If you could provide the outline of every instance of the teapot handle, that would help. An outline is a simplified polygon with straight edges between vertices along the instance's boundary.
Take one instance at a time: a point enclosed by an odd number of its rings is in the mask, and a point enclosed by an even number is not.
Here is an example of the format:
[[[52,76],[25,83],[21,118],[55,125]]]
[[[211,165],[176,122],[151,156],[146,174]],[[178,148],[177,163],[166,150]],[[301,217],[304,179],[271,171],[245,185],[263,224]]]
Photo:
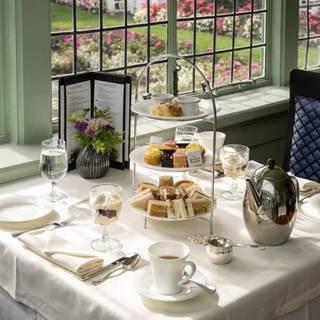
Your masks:
[[[296,193],[296,200],[297,206],[299,205],[300,191],[299,184],[297,179],[293,174],[289,172],[289,175],[295,187]]]

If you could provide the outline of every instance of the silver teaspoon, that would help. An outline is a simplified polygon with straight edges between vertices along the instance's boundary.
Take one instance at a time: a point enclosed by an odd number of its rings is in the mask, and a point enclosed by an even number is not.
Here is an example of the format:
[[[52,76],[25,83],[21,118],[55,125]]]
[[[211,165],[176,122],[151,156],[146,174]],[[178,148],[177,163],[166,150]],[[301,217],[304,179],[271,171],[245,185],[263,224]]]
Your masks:
[[[208,292],[209,293],[214,294],[216,291],[216,287],[212,285],[206,285],[202,283],[196,281],[192,279],[189,279],[188,282],[191,283],[192,283],[200,287],[204,290]],[[184,276],[188,276],[185,272],[184,275]]]
[[[116,268],[112,270],[103,277],[99,279],[92,281],[91,285],[98,285],[100,284],[109,278],[110,275],[116,271],[122,269],[125,271],[127,271],[131,269],[136,266],[140,259],[140,255],[138,254],[136,254],[126,260],[123,264],[118,267],[120,268]]]

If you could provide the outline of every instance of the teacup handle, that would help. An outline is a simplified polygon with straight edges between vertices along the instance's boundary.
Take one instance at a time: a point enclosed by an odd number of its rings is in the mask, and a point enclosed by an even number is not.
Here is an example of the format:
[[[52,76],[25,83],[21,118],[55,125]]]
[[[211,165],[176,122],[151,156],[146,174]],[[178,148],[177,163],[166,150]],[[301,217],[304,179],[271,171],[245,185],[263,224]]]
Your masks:
[[[194,263],[190,261],[185,261],[183,265],[183,278],[179,283],[179,285],[182,285],[188,282],[194,274],[196,270],[196,265]],[[191,269],[191,271],[187,272],[186,268],[188,265]]]

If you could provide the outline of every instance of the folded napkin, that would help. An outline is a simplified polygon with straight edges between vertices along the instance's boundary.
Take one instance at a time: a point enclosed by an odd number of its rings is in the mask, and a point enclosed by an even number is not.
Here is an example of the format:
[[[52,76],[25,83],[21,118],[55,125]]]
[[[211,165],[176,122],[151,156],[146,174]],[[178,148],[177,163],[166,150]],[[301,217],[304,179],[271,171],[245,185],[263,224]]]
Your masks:
[[[85,274],[94,269],[102,267],[103,263],[103,259],[94,255],[90,252],[86,252],[77,247],[76,245],[65,238],[61,235],[58,234],[57,230],[50,231],[41,229],[22,234],[18,239],[22,242],[31,250],[37,254],[57,264],[66,269],[79,275]]]
[[[307,181],[300,183],[300,194],[305,197],[310,196],[317,193],[320,193],[320,183],[319,183],[312,181],[305,182]]]

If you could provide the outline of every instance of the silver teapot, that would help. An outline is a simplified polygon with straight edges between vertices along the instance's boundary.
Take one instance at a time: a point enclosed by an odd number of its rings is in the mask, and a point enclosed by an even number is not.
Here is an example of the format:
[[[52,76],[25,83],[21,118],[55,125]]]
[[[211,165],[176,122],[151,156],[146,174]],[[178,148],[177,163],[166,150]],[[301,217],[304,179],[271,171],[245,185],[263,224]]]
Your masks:
[[[243,202],[243,215],[246,227],[253,241],[266,246],[275,246],[283,244],[288,241],[294,225],[296,217],[299,194],[299,190],[297,180],[293,177],[289,176],[284,170],[275,165],[274,159],[269,159],[266,166],[258,169],[254,172],[252,178],[246,180],[246,190]]]

